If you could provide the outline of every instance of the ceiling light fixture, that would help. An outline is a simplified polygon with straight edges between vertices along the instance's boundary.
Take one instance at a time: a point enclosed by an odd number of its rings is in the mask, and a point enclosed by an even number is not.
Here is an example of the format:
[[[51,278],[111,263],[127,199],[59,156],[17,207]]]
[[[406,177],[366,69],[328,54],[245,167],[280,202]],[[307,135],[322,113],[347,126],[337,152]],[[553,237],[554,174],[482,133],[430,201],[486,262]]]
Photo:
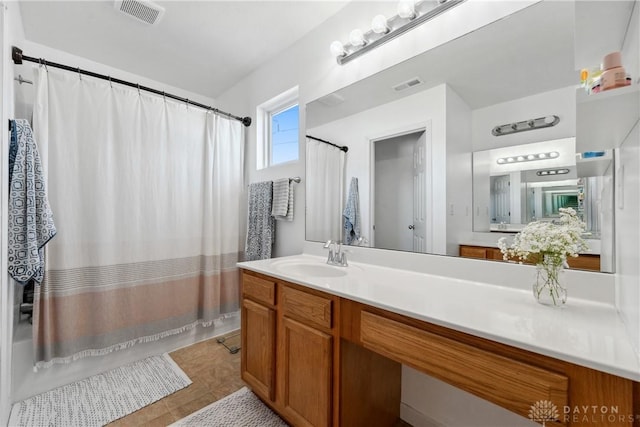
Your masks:
[[[349,36],[349,43],[345,45],[338,41],[334,41],[331,45],[331,52],[336,58],[338,64],[342,65],[379,46],[435,17],[461,3],[466,0],[455,0],[439,1],[435,8],[432,1],[401,0],[398,5],[398,14],[388,19],[382,15],[378,15],[373,18],[371,25],[372,29],[365,32],[354,30]]]
[[[555,151],[551,152],[532,154],[513,156],[496,159],[497,164],[502,165],[506,163],[526,162],[530,161],[541,160],[548,160],[558,158],[560,154]]]

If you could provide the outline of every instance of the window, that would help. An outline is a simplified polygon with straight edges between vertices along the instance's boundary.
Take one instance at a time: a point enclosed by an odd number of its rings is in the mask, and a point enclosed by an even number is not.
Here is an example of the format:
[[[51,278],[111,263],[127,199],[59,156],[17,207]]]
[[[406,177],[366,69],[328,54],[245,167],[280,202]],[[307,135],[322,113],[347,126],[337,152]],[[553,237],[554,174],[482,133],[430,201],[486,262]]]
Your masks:
[[[257,127],[258,133],[257,168],[261,169],[284,163],[297,161],[299,157],[299,118],[298,91],[296,87],[259,106],[257,113],[258,123]]]

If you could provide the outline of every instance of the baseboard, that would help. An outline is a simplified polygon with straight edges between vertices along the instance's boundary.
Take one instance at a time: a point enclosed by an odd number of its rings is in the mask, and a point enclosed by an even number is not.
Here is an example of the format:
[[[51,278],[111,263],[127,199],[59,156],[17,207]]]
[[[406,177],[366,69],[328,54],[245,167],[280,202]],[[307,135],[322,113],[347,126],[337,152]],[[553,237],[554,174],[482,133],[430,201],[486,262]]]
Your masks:
[[[420,412],[414,408],[404,403],[401,403],[400,410],[400,418],[415,427],[446,427],[446,425],[433,419],[426,415]]]

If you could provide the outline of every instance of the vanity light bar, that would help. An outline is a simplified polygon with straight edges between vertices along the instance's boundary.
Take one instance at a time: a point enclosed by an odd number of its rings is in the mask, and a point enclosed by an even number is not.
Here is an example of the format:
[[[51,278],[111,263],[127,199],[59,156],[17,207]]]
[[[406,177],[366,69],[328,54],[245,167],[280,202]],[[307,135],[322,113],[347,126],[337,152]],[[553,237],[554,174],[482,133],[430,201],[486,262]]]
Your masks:
[[[568,169],[550,169],[548,170],[541,170],[536,172],[536,175],[539,176],[560,175],[567,174],[571,171]]]
[[[554,159],[559,157],[559,153],[555,151],[551,152],[541,153],[531,154],[512,156],[502,158],[498,158],[496,162],[501,165],[506,164],[518,163],[523,162],[533,161]]]
[[[538,129],[555,126],[559,123],[560,119],[557,115],[552,115],[513,123],[500,125],[493,128],[492,133],[495,136],[499,136]]]
[[[467,0],[438,0],[440,4],[430,10],[420,11],[420,7],[428,7],[432,2],[415,2],[413,15],[404,18],[399,15],[395,15],[387,20],[384,26],[381,17],[377,15],[372,23],[374,28],[365,32],[358,30],[352,31],[349,38],[349,43],[344,45],[339,41],[334,41],[331,45],[331,51],[336,57],[338,64],[342,65],[383,44],[395,38]],[[409,0],[413,3],[416,0]]]

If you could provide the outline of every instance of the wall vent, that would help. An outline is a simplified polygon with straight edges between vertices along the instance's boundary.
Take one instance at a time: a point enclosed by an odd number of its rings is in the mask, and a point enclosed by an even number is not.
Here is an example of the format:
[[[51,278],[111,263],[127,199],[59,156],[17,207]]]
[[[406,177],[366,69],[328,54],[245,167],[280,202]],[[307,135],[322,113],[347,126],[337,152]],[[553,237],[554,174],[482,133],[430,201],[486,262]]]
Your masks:
[[[392,88],[396,91],[400,91],[413,87],[423,84],[423,82],[418,76],[407,81],[400,83]]]
[[[163,16],[165,9],[150,1],[144,0],[115,0],[114,6],[116,10],[130,17],[147,24],[157,24]]]

